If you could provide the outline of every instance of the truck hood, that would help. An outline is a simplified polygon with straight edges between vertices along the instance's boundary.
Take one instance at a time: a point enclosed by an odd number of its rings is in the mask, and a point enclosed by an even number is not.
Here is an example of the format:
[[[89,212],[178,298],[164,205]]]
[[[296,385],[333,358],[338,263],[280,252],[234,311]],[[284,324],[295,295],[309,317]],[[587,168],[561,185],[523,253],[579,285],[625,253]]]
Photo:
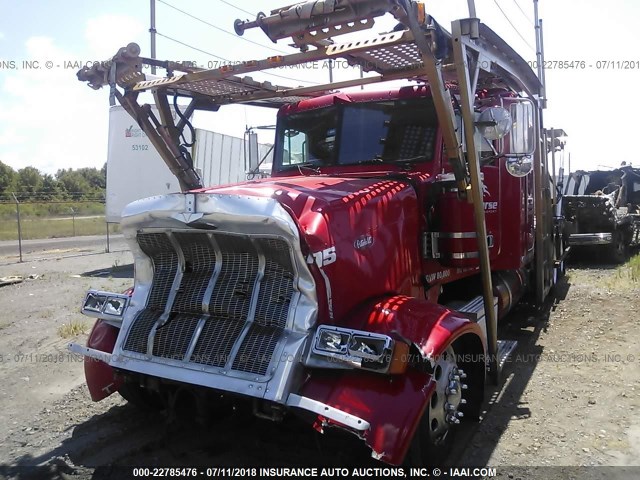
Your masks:
[[[298,177],[273,178],[230,186],[224,186],[198,190],[202,193],[237,196],[266,197],[276,200],[291,216],[298,226],[300,236],[308,250],[307,263],[311,265],[325,290],[329,319],[337,320],[362,301],[373,296],[391,293],[410,293],[413,286],[418,284],[414,262],[418,259],[418,211],[415,191],[408,181],[388,178],[375,178],[324,176],[302,176]]]
[[[305,279],[305,297],[318,299],[319,322],[344,323],[349,321],[349,313],[364,301],[390,294],[414,295],[419,287],[419,218],[416,192],[409,182],[402,179],[315,176],[311,177],[276,178],[148,198],[129,204],[123,213],[121,225],[135,252],[138,232],[149,229],[158,230],[210,229],[215,232],[251,236],[274,236],[285,239],[292,247],[298,271],[307,271],[314,279]],[[311,313],[301,325],[309,326],[313,323]]]
[[[408,183],[393,179],[315,176],[278,179],[274,178],[260,181],[203,189],[197,192],[233,195],[267,197],[275,199],[289,212],[299,225],[311,247],[326,247],[331,245],[331,232],[325,229],[327,216],[339,211],[348,212],[351,230],[355,225],[357,218],[371,204],[377,203],[386,197],[386,204],[404,190],[411,190]]]

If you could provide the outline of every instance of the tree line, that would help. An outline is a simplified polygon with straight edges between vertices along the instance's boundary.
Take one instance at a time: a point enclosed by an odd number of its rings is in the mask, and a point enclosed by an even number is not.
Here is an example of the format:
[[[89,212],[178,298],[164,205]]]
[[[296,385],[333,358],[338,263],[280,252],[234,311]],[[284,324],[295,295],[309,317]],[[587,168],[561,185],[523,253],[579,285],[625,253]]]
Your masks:
[[[60,169],[53,175],[41,172],[36,168],[30,166],[17,170],[0,161],[0,203],[14,202],[14,193],[20,202],[74,201],[86,201],[103,202],[105,197],[106,183],[106,164],[101,168]]]

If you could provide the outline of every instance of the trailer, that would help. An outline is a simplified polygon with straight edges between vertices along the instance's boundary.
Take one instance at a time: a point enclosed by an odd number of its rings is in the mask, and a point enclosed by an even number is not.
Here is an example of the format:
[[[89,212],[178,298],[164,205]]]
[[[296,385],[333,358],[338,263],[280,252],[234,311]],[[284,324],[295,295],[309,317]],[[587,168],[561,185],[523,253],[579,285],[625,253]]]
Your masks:
[[[144,132],[136,123],[122,106],[114,106],[109,109],[109,125],[107,167],[106,222],[119,223],[125,206],[140,199],[179,191],[178,181],[153,146]],[[257,135],[253,132],[248,130],[243,139],[202,129],[194,129],[194,132],[186,132],[185,141],[190,145],[187,150],[199,175],[209,186],[235,183],[256,177],[260,178],[268,176],[263,167],[264,163],[271,163],[272,145],[258,144]],[[151,106],[153,114],[158,116],[158,108]],[[175,109],[172,109],[171,115],[176,119]],[[195,142],[191,137],[195,133]]]
[[[78,77],[95,89],[110,85],[110,94],[133,116],[177,178],[184,192],[141,200],[125,208],[121,225],[135,258],[135,285],[125,294],[89,291],[81,311],[97,319],[86,346],[71,344],[70,349],[85,356],[86,380],[95,402],[117,391],[141,405],[189,403],[197,413],[227,408],[230,403],[250,404],[254,415],[276,421],[297,414],[319,431],[338,427],[354,434],[371,449],[373,457],[391,464],[431,464],[441,461],[454,443],[458,423],[479,419],[486,383],[498,383],[503,363],[516,344],[497,339],[497,324],[523,297],[542,305],[561,272],[563,256],[554,182],[547,163],[547,136],[543,127],[544,87],[525,60],[474,15],[451,23],[451,34],[428,15],[423,3],[410,0],[309,1],[258,15],[255,21],[236,21],[236,33],[259,27],[272,42],[288,38],[300,52],[226,65],[212,70],[140,57],[138,45],[125,46],[109,61],[78,72]],[[272,176],[223,187],[204,187],[179,138],[196,109],[216,111],[240,103],[278,109]],[[341,58],[369,73],[362,78],[307,87],[286,87],[252,79],[252,72]],[[370,35],[377,17],[394,16],[398,26],[391,32]],[[168,107],[176,97],[190,102],[176,123]],[[167,69],[167,77],[146,79],[142,65]],[[152,93],[159,117],[139,101],[142,92]],[[350,87],[381,84],[376,92]],[[404,80],[403,87],[383,87],[391,80]]]

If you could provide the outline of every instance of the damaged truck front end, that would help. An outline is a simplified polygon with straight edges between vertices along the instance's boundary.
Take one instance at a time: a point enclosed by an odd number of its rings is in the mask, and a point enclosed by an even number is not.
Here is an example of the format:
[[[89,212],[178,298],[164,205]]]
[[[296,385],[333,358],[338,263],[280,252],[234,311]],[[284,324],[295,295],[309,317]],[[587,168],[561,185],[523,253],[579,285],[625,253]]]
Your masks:
[[[70,349],[85,356],[85,370],[91,397],[97,401],[117,391],[136,403],[174,408],[182,401],[190,401],[200,417],[214,414],[221,397],[227,402],[241,401],[252,406],[253,415],[278,421],[288,412],[298,413],[320,430],[328,426],[340,427],[364,439],[378,459],[401,464],[437,382],[432,377],[438,359],[456,339],[474,336],[476,356],[467,368],[478,366],[476,378],[484,382],[480,326],[442,307],[404,296],[383,296],[360,305],[337,324],[328,319],[325,274],[300,230],[300,225],[281,203],[268,197],[200,192],[155,197],[132,203],[123,214],[123,229],[135,258],[135,289],[124,294],[89,291],[82,312],[98,319],[86,346],[72,345]],[[448,397],[450,421],[457,421],[456,412],[463,410],[462,389],[467,386],[450,364],[445,379],[455,393]],[[402,410],[393,406],[402,401]]]
[[[497,319],[519,301],[532,278],[537,299],[542,302],[555,282],[549,202],[541,190],[548,176],[546,159],[536,145],[541,137],[541,84],[527,62],[476,17],[453,21],[450,35],[427,14],[423,3],[412,0],[354,0],[333,2],[308,2],[259,15],[255,22],[236,22],[236,32],[259,26],[273,41],[290,37],[300,52],[210,69],[140,57],[135,43],[123,48],[108,62],[78,71],[78,78],[96,89],[109,84],[112,104],[117,100],[137,122],[180,183],[182,192],[133,202],[123,212],[122,227],[135,259],[135,289],[123,295],[92,291],[87,295],[82,312],[98,319],[86,346],[69,347],[84,356],[89,391],[96,402],[116,391],[132,402],[175,409],[185,400],[197,416],[210,414],[231,403],[251,404],[253,415],[278,421],[289,413],[299,414],[317,429],[336,426],[363,439],[375,458],[393,464],[442,462],[451,449],[456,426],[463,418],[478,419],[486,380],[497,383],[502,365],[516,343],[497,340]],[[278,109],[272,178],[204,189],[182,135],[195,111],[215,111],[232,103]],[[305,87],[288,87],[255,80],[247,74],[340,58],[361,66],[367,77]],[[363,41],[350,41],[350,33],[374,27],[373,18],[390,14],[399,26]],[[357,92],[348,88],[402,79],[418,82],[398,89]],[[146,77],[142,64],[166,69],[166,78]],[[152,93],[159,115],[139,100]],[[187,100],[181,115],[178,99]],[[172,116],[171,99],[179,119]]]

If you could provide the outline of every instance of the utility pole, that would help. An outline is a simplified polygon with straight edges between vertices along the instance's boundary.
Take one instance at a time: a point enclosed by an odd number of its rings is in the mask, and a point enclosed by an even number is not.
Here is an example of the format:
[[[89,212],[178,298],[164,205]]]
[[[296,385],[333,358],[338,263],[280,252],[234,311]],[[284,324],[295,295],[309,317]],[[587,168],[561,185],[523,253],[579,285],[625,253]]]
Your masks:
[[[155,8],[155,0],[150,0],[150,29],[149,27],[150,36],[151,58],[156,60],[156,43]],[[151,72],[154,76],[156,73],[156,67],[152,65],[151,68]]]

